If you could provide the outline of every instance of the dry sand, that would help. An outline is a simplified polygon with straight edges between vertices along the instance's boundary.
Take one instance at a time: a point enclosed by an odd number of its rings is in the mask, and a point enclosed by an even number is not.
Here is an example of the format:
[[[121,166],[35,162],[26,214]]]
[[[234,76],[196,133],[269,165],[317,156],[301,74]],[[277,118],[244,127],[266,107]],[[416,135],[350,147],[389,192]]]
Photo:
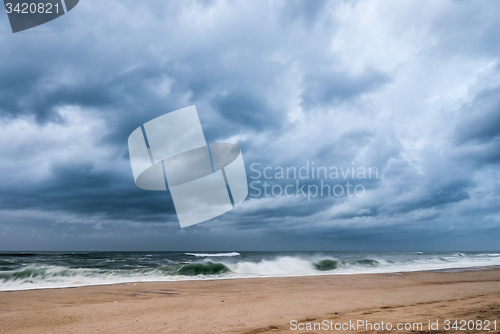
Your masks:
[[[396,274],[338,275],[301,277],[146,283],[24,291],[0,292],[0,333],[48,333],[52,334],[63,333],[245,333],[340,333],[344,331],[291,330],[290,321],[316,323],[326,320],[335,323],[364,320],[374,323],[391,323],[420,322],[424,324],[424,332],[442,333],[445,319],[482,320],[497,321],[497,330],[477,331],[483,333],[500,333],[500,268],[491,268],[486,270],[451,272],[420,272]],[[427,331],[428,320],[439,321],[440,331]],[[414,333],[419,331],[393,331],[392,332]],[[469,333],[473,331],[455,331],[461,333]]]

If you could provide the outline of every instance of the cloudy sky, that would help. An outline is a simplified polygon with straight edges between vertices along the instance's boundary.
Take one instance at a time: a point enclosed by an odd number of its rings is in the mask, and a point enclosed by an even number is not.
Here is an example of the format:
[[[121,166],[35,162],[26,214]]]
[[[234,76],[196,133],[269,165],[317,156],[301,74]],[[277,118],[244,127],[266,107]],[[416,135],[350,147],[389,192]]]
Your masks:
[[[82,0],[74,10],[56,20],[24,32],[12,35],[6,13],[0,16],[0,250],[499,250],[500,226],[500,1],[431,1],[168,1]],[[250,169],[277,168],[315,166],[344,168],[378,168],[378,179],[324,179],[331,186],[349,181],[366,189],[363,196],[264,196],[252,196],[232,211],[207,222],[181,230],[169,192],[144,191],[135,186],[128,156],[127,138],[134,129],[159,115],[195,104],[208,142],[230,142],[241,147],[249,181],[284,186],[291,184],[320,185],[321,179],[266,179]]]

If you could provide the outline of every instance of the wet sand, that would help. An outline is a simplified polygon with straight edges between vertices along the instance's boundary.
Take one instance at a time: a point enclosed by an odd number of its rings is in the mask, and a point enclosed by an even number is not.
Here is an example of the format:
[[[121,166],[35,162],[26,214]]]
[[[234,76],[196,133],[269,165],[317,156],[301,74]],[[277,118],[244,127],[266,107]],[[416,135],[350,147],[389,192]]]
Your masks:
[[[389,323],[394,327],[392,332],[413,333],[471,333],[500,333],[500,267],[481,270],[469,270],[454,272],[421,272],[394,274],[340,275],[276,278],[260,278],[202,281],[162,282],[5,292],[0,292],[0,333],[48,333],[52,334],[63,333],[304,333],[364,333],[389,332],[380,330],[366,331],[365,326],[354,330],[335,330],[335,324],[346,324],[361,320],[373,324]],[[453,320],[479,320],[482,325],[491,320],[490,331],[444,331],[445,319]],[[423,329],[397,331],[395,327],[399,323],[422,323]],[[332,326],[328,330],[314,329],[314,323]],[[439,331],[428,329],[429,321],[439,324]],[[291,320],[296,320],[297,330],[292,330]],[[495,320],[497,329],[492,328]]]

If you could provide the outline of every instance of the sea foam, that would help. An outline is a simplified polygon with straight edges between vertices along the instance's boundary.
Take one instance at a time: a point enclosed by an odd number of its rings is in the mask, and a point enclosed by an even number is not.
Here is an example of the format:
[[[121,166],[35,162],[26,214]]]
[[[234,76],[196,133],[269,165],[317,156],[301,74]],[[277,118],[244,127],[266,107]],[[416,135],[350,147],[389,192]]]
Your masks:
[[[493,266],[500,266],[500,253],[444,253],[405,253],[307,252],[237,252],[215,253],[175,253],[169,252],[147,253],[109,252],[91,253],[0,253],[0,290],[20,290],[46,288],[55,288],[140,282],[198,280],[236,278],[323,275],[341,275],[375,273],[389,273],[434,270],[456,270],[460,268],[473,268]]]

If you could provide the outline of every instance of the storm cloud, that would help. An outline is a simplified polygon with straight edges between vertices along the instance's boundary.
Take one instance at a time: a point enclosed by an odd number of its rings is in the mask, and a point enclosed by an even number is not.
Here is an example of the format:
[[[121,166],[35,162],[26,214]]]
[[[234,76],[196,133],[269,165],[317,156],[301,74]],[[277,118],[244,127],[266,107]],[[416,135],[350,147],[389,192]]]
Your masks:
[[[108,1],[82,0],[76,9],[54,21],[18,34],[10,33],[6,13],[0,23],[0,249],[71,250],[405,250],[496,249],[500,232],[500,48],[500,2],[430,1],[389,2],[301,1]],[[251,191],[246,201],[230,212],[205,223],[180,230],[169,192],[144,191],[135,186],[128,156],[127,138],[136,127],[164,113],[192,105],[197,107],[207,142],[230,142],[241,147],[249,181],[284,187],[297,181],[314,188],[327,181],[331,187],[349,182],[363,186],[363,196],[268,196]],[[328,168],[376,168],[377,178],[306,179],[266,178],[250,169],[300,168],[311,164]]]

